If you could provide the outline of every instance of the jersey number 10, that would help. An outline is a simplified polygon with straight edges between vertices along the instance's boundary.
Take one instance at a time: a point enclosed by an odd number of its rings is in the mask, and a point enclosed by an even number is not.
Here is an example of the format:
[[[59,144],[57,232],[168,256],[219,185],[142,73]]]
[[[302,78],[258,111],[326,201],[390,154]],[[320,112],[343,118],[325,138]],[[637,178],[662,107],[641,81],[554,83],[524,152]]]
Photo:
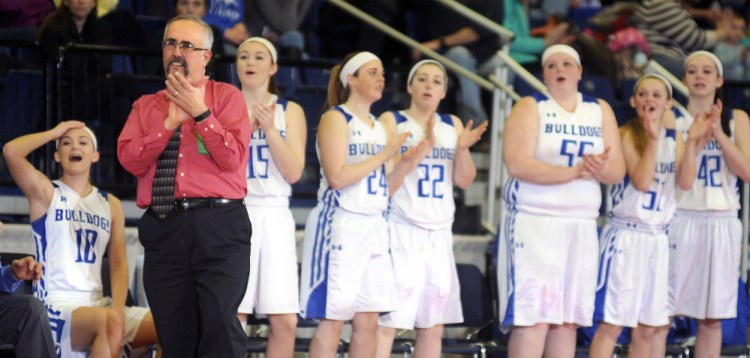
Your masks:
[[[95,230],[87,229],[79,229],[75,230],[77,247],[78,254],[75,262],[80,263],[86,263],[90,264],[96,262],[96,254],[94,248],[97,238],[98,234]]]

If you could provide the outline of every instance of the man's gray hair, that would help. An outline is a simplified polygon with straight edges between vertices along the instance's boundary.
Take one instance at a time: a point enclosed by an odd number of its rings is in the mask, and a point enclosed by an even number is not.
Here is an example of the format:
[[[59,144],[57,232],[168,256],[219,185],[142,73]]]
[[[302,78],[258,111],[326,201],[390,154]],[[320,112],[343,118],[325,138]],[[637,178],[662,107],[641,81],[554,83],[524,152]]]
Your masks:
[[[204,38],[206,45],[202,45],[206,48],[210,50],[213,45],[213,32],[210,26],[205,22],[201,19],[193,15],[187,14],[183,14],[174,17],[167,22],[162,40],[166,39],[166,35],[168,31],[170,24],[176,21],[183,20],[192,21],[201,25],[204,29]],[[202,47],[202,46],[194,44],[197,47]]]

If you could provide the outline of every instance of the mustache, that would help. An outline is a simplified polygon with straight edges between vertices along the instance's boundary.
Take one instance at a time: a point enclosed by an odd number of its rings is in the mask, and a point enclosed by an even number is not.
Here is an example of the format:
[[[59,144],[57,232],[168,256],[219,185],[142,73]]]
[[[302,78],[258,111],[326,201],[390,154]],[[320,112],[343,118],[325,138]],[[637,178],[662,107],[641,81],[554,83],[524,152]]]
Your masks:
[[[178,56],[172,55],[167,62],[167,64],[177,63],[183,66],[187,66],[186,61],[184,58],[185,57]]]
[[[181,65],[183,68],[183,72],[186,77],[189,73],[186,61],[184,57],[172,55],[169,59],[164,65],[164,70],[165,74],[169,74],[169,66],[174,63]]]

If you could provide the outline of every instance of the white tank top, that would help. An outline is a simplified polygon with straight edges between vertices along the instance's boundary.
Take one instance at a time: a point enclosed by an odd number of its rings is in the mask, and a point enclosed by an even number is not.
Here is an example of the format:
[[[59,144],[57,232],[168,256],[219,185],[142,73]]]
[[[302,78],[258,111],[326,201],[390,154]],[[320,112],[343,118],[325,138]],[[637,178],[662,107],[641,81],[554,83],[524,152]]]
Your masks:
[[[351,213],[366,215],[374,215],[383,214],[388,205],[388,191],[385,166],[381,165],[368,176],[353,184],[338,190],[330,189],[321,167],[321,178],[318,193],[318,201],[325,205],[333,205]],[[343,104],[332,109],[343,114],[346,119],[349,131],[347,143],[345,164],[350,165],[360,163],[376,155],[383,150],[387,142],[386,133],[381,123],[372,115],[373,124],[372,128],[362,120],[351,114]],[[320,160],[320,155],[318,143],[316,143],[316,150]]]
[[[535,158],[546,163],[559,166],[574,166],[581,162],[583,155],[604,153],[604,144],[602,133],[602,111],[597,99],[579,94],[575,112],[569,112],[561,108],[555,100],[542,93],[537,93],[532,96],[537,102],[539,114],[539,130]],[[598,218],[601,202],[601,191],[599,182],[592,178],[576,179],[566,183],[550,185],[536,184],[510,177],[506,183],[504,197],[509,209],[539,215],[584,218]]]
[[[44,265],[44,273],[40,281],[34,285],[36,295],[42,300],[62,294],[90,294],[94,296],[101,296],[102,287],[101,276],[101,263],[110,238],[111,216],[107,193],[100,191],[95,186],[90,194],[83,198],[61,181],[53,180],[54,196],[46,213],[31,224],[36,245],[36,259]]]
[[[280,172],[277,166],[267,143],[265,134],[260,128],[253,132],[249,148],[250,153],[247,173],[247,182],[248,192],[246,198],[246,202],[251,205],[262,204],[260,205],[288,206],[291,190],[291,186]],[[286,135],[286,123],[285,118],[288,101],[278,98],[274,95],[268,104],[275,103],[274,120],[274,125],[284,140]]]
[[[654,225],[668,225],[673,217],[676,209],[675,192],[675,130],[662,128],[658,149],[656,167],[654,177],[648,192],[642,192],[638,190],[631,184],[629,176],[626,176],[622,182],[612,187],[611,194],[613,204],[612,215],[629,222]]]
[[[697,172],[697,177],[691,189],[687,191],[678,188],[676,193],[677,201],[677,208],[681,210],[712,211],[718,211],[739,210],[740,206],[739,187],[739,181],[736,175],[730,171],[726,164],[722,151],[715,139],[712,139],[701,151],[696,160]],[[687,132],[694,119],[689,113],[675,110],[676,120],[676,127],[682,132],[684,137],[687,138]],[[731,139],[734,143],[734,118],[730,118],[729,126],[731,131]],[[732,109],[728,108],[728,113],[732,115]]]
[[[434,230],[451,228],[454,219],[455,205],[453,197],[453,164],[458,136],[450,114],[437,114],[433,130],[435,138],[434,148],[416,168],[406,175],[402,185],[396,192],[392,198],[389,216],[389,220],[408,223],[425,229]],[[398,133],[410,132],[410,136],[402,147],[402,153],[418,144],[424,139],[425,135],[423,128],[403,111],[393,113],[396,119]]]

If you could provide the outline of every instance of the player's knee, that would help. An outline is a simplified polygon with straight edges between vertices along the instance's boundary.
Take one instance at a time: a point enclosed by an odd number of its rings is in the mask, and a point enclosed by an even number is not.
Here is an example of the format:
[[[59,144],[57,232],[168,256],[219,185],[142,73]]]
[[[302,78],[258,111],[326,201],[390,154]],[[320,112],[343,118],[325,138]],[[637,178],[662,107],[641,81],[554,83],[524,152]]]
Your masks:
[[[424,339],[433,341],[442,339],[443,325],[437,325],[433,327],[428,329],[418,329],[418,335],[417,339]]]
[[[596,333],[599,334],[615,339],[617,339],[621,333],[623,329],[621,326],[614,325],[610,324],[607,324],[602,322],[598,327]]]
[[[721,327],[722,321],[718,319],[705,319],[701,320],[698,320],[698,325],[700,329],[707,329],[712,330],[721,329]]]
[[[294,336],[296,328],[297,323],[297,319],[296,315],[291,314],[289,315],[282,315],[273,320],[272,325],[272,330],[273,332],[283,336]]]
[[[638,328],[633,330],[632,333],[633,339],[637,339],[641,341],[648,341],[652,340],[656,332],[656,328],[651,326],[639,326]]]

